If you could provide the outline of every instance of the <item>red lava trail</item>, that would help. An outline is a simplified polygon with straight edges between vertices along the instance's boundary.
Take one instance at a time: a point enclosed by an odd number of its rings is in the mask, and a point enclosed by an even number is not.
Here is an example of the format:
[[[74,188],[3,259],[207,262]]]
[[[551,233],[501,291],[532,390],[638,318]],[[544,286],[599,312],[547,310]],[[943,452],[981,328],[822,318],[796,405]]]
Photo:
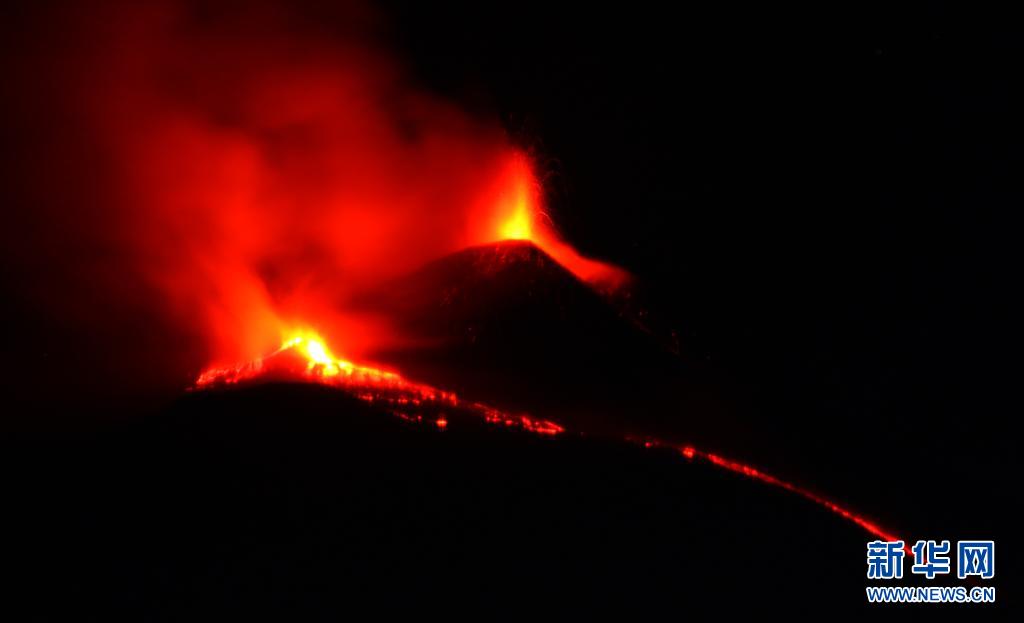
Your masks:
[[[407,380],[398,373],[356,364],[333,356],[319,337],[308,331],[302,331],[285,340],[281,348],[270,355],[233,367],[211,369],[200,375],[196,382],[195,389],[223,386],[253,381],[278,379],[318,383],[342,389],[362,400],[384,406],[394,415],[404,420],[419,423],[430,421],[443,432],[452,424],[445,412],[462,413],[482,419],[490,424],[527,431],[539,435],[552,436],[565,433],[566,429],[557,423],[523,414],[511,414],[478,402],[461,401],[454,393]],[[626,441],[648,448],[666,448],[674,450],[690,461],[700,460],[712,465],[796,494],[859,526],[872,535],[886,541],[897,541],[897,537],[866,518],[828,499],[744,463],[698,449],[690,445],[678,446],[657,440],[649,439],[639,442],[627,436]],[[423,416],[428,411],[439,414],[430,418]]]

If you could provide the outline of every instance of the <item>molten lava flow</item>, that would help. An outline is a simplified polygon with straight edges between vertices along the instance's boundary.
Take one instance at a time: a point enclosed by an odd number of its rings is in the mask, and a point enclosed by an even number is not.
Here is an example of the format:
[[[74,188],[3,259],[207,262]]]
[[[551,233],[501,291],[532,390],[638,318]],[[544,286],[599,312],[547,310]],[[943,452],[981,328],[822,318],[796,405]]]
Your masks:
[[[292,377],[296,380],[307,380],[342,386],[393,386],[411,390],[415,387],[406,383],[395,373],[371,367],[357,365],[349,361],[335,357],[315,333],[304,331],[285,339],[280,348],[270,354],[236,366],[221,368],[212,368],[200,375],[196,382],[197,388],[221,384],[232,384],[267,376]]]
[[[899,540],[896,536],[884,530],[876,524],[833,502],[788,482],[745,464],[725,458],[713,453],[700,451],[690,446],[685,446],[679,450],[686,459],[701,458],[718,467],[737,473],[773,486],[779,487],[797,494],[858,525],[873,535],[887,541],[894,541]]]
[[[423,412],[429,410],[439,412],[434,422],[442,431],[450,424],[444,410],[472,415],[486,422],[545,435],[555,435],[565,431],[562,427],[552,422],[504,412],[481,403],[460,401],[454,393],[440,390],[431,386],[410,381],[395,372],[353,363],[335,356],[316,333],[309,331],[299,331],[286,338],[280,348],[270,354],[236,366],[209,369],[200,375],[195,384],[197,390],[254,381],[272,380],[313,382],[343,389],[361,400],[389,407],[394,415],[406,420],[423,422]]]
[[[438,414],[430,420],[441,431],[447,430],[452,423],[446,412],[475,417],[488,423],[549,436],[564,433],[566,429],[555,422],[534,418],[524,414],[514,415],[478,402],[461,402],[454,393],[443,391],[428,385],[412,382],[395,372],[357,364],[335,356],[315,332],[301,331],[288,336],[279,349],[268,355],[234,367],[210,369],[200,375],[195,384],[197,389],[264,380],[282,380],[312,382],[341,388],[362,400],[387,407],[393,415],[407,421],[421,423],[425,421],[424,412],[431,410]],[[753,467],[688,445],[677,448],[659,440],[647,439],[642,442],[644,448],[674,448],[688,460],[700,459],[712,465],[797,494],[857,525],[878,538],[889,541],[898,540],[896,536],[869,520],[821,496]]]

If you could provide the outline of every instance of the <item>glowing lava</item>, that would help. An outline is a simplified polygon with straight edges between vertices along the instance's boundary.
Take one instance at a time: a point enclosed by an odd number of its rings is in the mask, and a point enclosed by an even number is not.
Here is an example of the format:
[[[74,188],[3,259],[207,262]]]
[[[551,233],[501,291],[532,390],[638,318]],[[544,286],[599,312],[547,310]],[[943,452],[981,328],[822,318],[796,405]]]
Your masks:
[[[533,418],[525,414],[511,414],[478,402],[461,402],[454,393],[443,391],[428,385],[409,381],[396,372],[358,364],[336,357],[316,333],[309,331],[300,331],[285,339],[280,349],[266,356],[238,366],[210,369],[200,375],[194,386],[198,389],[265,380],[280,380],[313,382],[344,389],[359,399],[384,406],[396,417],[415,423],[432,422],[441,431],[448,430],[452,421],[449,416],[458,414],[481,419],[487,423],[549,436],[564,433],[566,429],[555,422]],[[702,460],[712,465],[796,494],[859,526],[872,535],[887,541],[899,540],[896,536],[864,517],[812,492],[753,467],[689,445],[678,447],[656,439],[646,439],[640,443],[644,448],[672,448],[689,460]],[[435,417],[425,417],[426,412],[436,412]]]
[[[446,411],[474,416],[488,423],[544,435],[554,435],[564,432],[564,428],[553,422],[533,418],[524,414],[511,414],[478,402],[460,401],[454,393],[440,390],[428,385],[409,381],[396,372],[354,363],[334,356],[320,337],[312,331],[301,331],[287,338],[279,349],[270,354],[236,366],[209,369],[200,375],[195,384],[195,389],[202,389],[251,382],[272,380],[312,382],[343,389],[359,399],[388,407],[392,414],[409,421],[422,422],[427,411],[439,413],[433,421],[440,430],[446,429],[449,423]]]
[[[510,159],[506,173],[501,180],[501,188],[493,209],[497,216],[493,232],[485,235],[482,243],[509,240],[519,240],[530,241],[547,253],[554,260],[581,280],[601,290],[613,290],[623,287],[629,280],[630,276],[628,272],[614,265],[585,257],[560,238],[551,225],[549,217],[543,208],[543,192],[530,161],[524,154],[514,153]]]
[[[691,446],[685,446],[680,449],[680,453],[687,459],[699,458],[707,461],[713,465],[797,494],[858,525],[871,534],[889,542],[899,540],[896,536],[884,530],[875,523],[831,501],[802,488],[743,463],[725,458],[713,453],[701,451]]]
[[[531,240],[533,236],[534,202],[530,195],[525,178],[516,181],[514,190],[513,207],[512,213],[500,227],[500,238],[506,240]]]

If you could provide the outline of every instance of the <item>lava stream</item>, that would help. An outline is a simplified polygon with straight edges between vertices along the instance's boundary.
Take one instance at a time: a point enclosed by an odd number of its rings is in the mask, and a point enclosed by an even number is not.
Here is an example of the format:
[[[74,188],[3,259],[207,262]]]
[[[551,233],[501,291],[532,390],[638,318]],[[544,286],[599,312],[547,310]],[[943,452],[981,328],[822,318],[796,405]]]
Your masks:
[[[262,380],[288,380],[318,383],[343,389],[361,400],[385,406],[395,416],[407,421],[423,423],[425,411],[439,413],[432,421],[442,431],[451,426],[445,410],[467,414],[482,419],[487,423],[549,436],[565,433],[565,428],[552,421],[533,418],[525,414],[511,414],[481,403],[461,401],[455,394],[405,379],[399,373],[354,363],[334,356],[316,334],[304,330],[287,338],[278,350],[264,357],[233,367],[209,369],[200,375],[195,384],[195,390]],[[653,438],[639,442],[644,448],[669,448],[677,451],[688,460],[700,460],[717,467],[794,493],[857,525],[875,537],[888,541],[897,541],[897,537],[866,518],[826,498],[746,464],[689,446],[676,446]],[[627,437],[626,441],[636,443],[635,439]]]
[[[428,385],[407,380],[396,372],[358,364],[334,356],[319,337],[309,332],[299,332],[285,340],[279,349],[268,355],[233,367],[213,368],[201,373],[194,386],[200,389],[236,384],[258,380],[282,380],[313,382],[343,389],[361,400],[389,407],[392,414],[406,420],[423,421],[422,413],[427,407],[440,413],[435,422],[442,430],[449,424],[443,409],[450,409],[469,413],[491,423],[545,435],[553,435],[564,432],[564,428],[554,422],[533,418],[524,414],[514,415],[477,402],[462,401],[452,392],[443,391]]]

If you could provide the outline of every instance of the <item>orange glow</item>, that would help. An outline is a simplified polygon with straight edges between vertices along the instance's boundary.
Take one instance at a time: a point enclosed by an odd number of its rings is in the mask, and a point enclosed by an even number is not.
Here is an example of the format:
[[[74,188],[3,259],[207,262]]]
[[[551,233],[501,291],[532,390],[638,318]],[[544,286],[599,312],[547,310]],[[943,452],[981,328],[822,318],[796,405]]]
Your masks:
[[[549,215],[543,210],[543,190],[535,174],[533,165],[525,154],[513,152],[507,161],[504,172],[498,179],[498,188],[489,210],[494,213],[492,229],[474,239],[474,244],[511,240],[525,240],[533,243],[579,279],[601,290],[613,290],[623,287],[629,280],[629,274],[619,267],[585,257],[559,237],[551,225]]]
[[[501,232],[502,238],[508,240],[530,240],[532,236],[532,231],[530,217],[525,206],[521,206],[516,212],[502,227]]]
[[[518,180],[513,191],[515,195],[513,212],[501,226],[500,233],[501,238],[507,240],[531,240],[533,236],[533,213],[534,207],[528,193],[525,180]]]
[[[418,423],[423,421],[422,411],[429,409],[457,410],[487,423],[544,435],[557,435],[565,430],[556,423],[527,416],[510,414],[481,403],[460,401],[455,394],[405,379],[399,373],[371,366],[358,364],[335,356],[318,334],[309,330],[300,330],[290,334],[278,349],[269,354],[235,366],[208,369],[199,376],[195,384],[197,390],[271,380],[311,382],[339,388],[361,400],[383,406],[393,414],[405,420]],[[438,429],[445,430],[449,425],[449,418],[440,414],[434,421]]]
[[[289,335],[278,349],[269,354],[235,366],[208,369],[199,376],[196,382],[198,388],[239,383],[264,378],[277,378],[296,381],[308,381],[348,388],[373,389],[387,388],[397,390],[404,394],[422,399],[439,400],[450,400],[454,397],[428,387],[408,382],[397,373],[370,366],[359,365],[335,356],[315,332],[301,329]]]
[[[544,216],[542,212],[542,190],[528,158],[522,153],[514,153],[504,164],[496,179],[496,189],[493,197],[488,199],[491,203],[486,209],[492,213],[487,218],[493,229],[485,228],[474,242],[478,244],[504,240],[527,240],[536,242],[537,228],[535,223]]]

